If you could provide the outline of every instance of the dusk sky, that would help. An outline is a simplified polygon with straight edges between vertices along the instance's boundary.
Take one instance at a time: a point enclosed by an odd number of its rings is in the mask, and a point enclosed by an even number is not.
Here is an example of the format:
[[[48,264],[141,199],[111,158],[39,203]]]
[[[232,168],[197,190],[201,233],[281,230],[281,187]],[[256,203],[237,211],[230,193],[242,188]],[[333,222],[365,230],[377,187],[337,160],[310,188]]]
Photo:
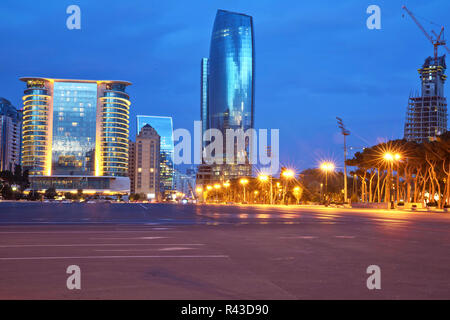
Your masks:
[[[217,1],[6,1],[0,1],[0,34],[2,45],[0,52],[0,96],[9,100],[17,107],[22,108],[21,99],[25,85],[18,77],[29,76],[75,79],[126,80],[134,84],[127,89],[131,99],[131,138],[135,139],[136,115],[172,116],[175,128],[193,129],[193,120],[200,120],[200,59],[208,56],[212,28],[217,8],[253,15],[255,36],[255,124],[257,128],[280,129],[280,159],[282,164],[292,166],[299,170],[317,166],[319,159],[332,158],[342,167],[342,139],[334,117],[341,116],[351,133],[348,144],[355,148],[373,145],[382,140],[402,138],[407,101],[411,91],[421,88],[417,70],[433,51],[432,46],[412,20],[400,7],[404,4],[416,15],[427,30],[439,28],[426,20],[450,27],[450,0],[363,1],[359,0],[333,1],[233,0]],[[381,7],[381,30],[369,30],[366,26],[366,8],[373,3]],[[66,9],[71,3],[81,7],[81,30],[69,30],[66,26]]]

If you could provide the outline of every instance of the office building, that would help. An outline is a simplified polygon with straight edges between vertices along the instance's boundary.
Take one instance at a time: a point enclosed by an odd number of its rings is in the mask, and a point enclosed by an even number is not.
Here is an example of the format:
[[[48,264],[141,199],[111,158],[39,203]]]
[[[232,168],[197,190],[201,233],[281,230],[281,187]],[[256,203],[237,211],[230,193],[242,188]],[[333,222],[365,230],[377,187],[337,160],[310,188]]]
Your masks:
[[[208,102],[208,58],[202,58],[201,65],[201,110],[200,115],[202,123],[202,147],[205,148],[205,142],[203,141],[203,137],[206,130],[210,127],[209,123]]]
[[[141,194],[145,194],[148,200],[160,200],[160,137],[156,130],[148,124],[145,124],[136,138],[136,142],[132,144],[132,149],[130,149],[130,159],[134,159],[134,163],[132,165],[131,180],[133,184],[131,187],[132,193]]]
[[[225,134],[227,129],[241,129],[245,131],[254,127],[254,107],[255,59],[253,21],[251,16],[218,9],[214,23],[211,39],[209,58],[203,58],[201,65],[201,117],[203,121],[203,132],[207,129],[213,128],[221,131],[224,137],[222,158],[227,159]],[[216,164],[211,165],[213,180],[226,180],[241,176],[250,176],[253,170],[249,162],[249,141],[245,142],[244,150],[237,150],[235,141],[234,164],[227,163],[222,165]],[[237,164],[237,157],[239,153],[244,154],[245,164]]]
[[[173,186],[174,164],[173,160],[174,154],[173,125],[172,117],[151,116],[139,115],[137,117],[137,129],[139,133],[145,125],[149,125],[156,130],[160,137],[160,187],[161,197],[168,197],[174,189]]]
[[[134,142],[130,140],[129,143],[129,151],[128,170],[128,174],[130,181],[130,194],[134,194],[135,192],[135,187],[134,189],[135,183],[135,177],[136,173],[135,162],[136,161],[135,156],[136,156],[135,149],[135,142]]]
[[[444,94],[444,85],[446,78],[445,72],[446,68],[445,59],[445,54],[436,60],[432,57],[428,57],[422,67],[418,71],[420,75],[421,83],[421,94],[409,98],[404,133],[404,138],[409,141],[423,142],[435,140],[437,136],[441,135],[447,131],[447,103]]]
[[[128,164],[129,116],[130,100],[125,88],[132,83],[126,81],[92,80],[73,80],[32,77],[25,77],[20,79],[26,83],[23,99],[23,129],[22,162],[24,169],[30,169],[31,189],[45,189],[52,187],[62,191],[83,189],[92,192],[129,192]]]
[[[14,171],[15,166],[20,164],[21,156],[20,148],[21,144],[22,118],[22,112],[18,110],[6,99],[0,97],[0,171],[8,170],[10,171]]]

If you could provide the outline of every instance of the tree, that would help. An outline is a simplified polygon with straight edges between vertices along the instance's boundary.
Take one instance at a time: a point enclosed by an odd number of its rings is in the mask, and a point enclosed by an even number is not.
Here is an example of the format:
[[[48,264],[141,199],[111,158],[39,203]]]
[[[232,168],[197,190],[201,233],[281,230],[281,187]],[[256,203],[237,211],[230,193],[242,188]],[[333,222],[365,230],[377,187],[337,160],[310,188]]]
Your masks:
[[[44,196],[47,199],[55,199],[55,198],[57,195],[56,189],[54,187],[50,187],[45,191]]]
[[[435,141],[429,141],[421,143],[411,142],[404,140],[395,140],[373,146],[355,154],[353,159],[346,160],[347,165],[357,167],[354,171],[360,179],[362,201],[374,202],[376,198],[380,202],[383,197],[385,202],[389,201],[391,188],[395,188],[394,199],[399,203],[402,199],[406,202],[426,202],[433,205],[436,197],[436,205],[441,208],[450,203],[450,131],[442,135],[437,137]],[[386,161],[383,157],[387,152],[398,154],[399,158]],[[371,183],[376,177],[376,184]]]
[[[32,190],[28,193],[27,197],[27,200],[32,201],[37,201],[42,199],[42,195],[36,190]]]

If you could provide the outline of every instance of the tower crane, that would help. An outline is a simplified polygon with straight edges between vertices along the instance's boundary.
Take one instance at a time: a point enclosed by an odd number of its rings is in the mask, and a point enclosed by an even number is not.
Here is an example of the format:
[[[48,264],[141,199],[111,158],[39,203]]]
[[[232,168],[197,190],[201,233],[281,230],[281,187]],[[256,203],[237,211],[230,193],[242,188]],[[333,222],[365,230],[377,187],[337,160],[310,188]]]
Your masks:
[[[433,44],[434,48],[434,60],[437,65],[438,53],[438,46],[442,46],[446,49],[448,53],[450,53],[450,49],[446,46],[446,42],[443,38],[444,32],[444,26],[441,26],[441,29],[438,35],[434,30],[431,31],[435,37],[434,39],[425,29],[420,23],[409,9],[404,5],[402,7],[408,14],[425,35],[429,41]]]

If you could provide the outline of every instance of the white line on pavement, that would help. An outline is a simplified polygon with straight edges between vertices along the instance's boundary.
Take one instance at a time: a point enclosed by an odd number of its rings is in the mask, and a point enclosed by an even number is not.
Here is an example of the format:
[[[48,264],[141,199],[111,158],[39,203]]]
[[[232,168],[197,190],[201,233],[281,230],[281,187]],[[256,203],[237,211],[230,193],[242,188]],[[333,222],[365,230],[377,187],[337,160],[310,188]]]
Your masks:
[[[205,244],[165,244],[151,243],[145,244],[141,243],[137,244],[126,244],[120,243],[122,244],[33,244],[27,245],[29,244],[21,245],[0,245],[0,248],[12,248],[33,247],[79,247],[100,246],[170,246],[174,245],[195,246],[202,246]]]
[[[170,247],[166,248],[159,248],[161,249],[155,248],[135,249],[97,249],[93,251],[100,252],[122,252],[141,251],[154,251],[152,250],[161,251],[172,251],[189,250],[193,250],[196,248],[180,247]]]
[[[61,234],[61,233],[65,234],[92,233],[96,233],[100,234],[105,233],[120,233],[141,232],[152,232],[152,230],[146,229],[144,230],[122,230],[100,231],[0,231],[0,234]],[[155,231],[153,232],[183,232],[185,231],[160,230],[162,231],[159,230]]]
[[[158,236],[154,237],[113,237],[115,238],[107,237],[103,237],[99,238],[97,237],[91,238],[88,239],[90,240],[127,240],[131,239],[136,240],[149,240],[160,239],[169,238],[167,237],[161,237]]]
[[[47,260],[70,259],[130,259],[135,258],[133,259],[158,258],[227,258],[230,256],[224,255],[149,255],[147,256],[65,256],[57,257],[59,256],[39,257],[20,257],[4,258],[0,258],[0,261],[25,260]]]
[[[280,239],[315,239],[319,237],[316,236],[287,236],[283,237],[280,237]]]

